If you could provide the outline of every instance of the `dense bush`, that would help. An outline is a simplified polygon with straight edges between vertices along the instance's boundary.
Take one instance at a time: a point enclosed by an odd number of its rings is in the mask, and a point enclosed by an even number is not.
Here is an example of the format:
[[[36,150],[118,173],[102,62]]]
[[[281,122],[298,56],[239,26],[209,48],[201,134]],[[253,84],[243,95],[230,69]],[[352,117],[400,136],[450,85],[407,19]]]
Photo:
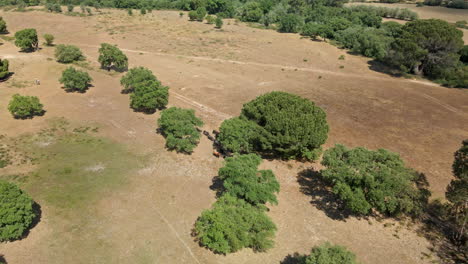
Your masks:
[[[147,81],[158,81],[156,77],[152,72],[152,71],[144,67],[136,67],[131,69],[121,78],[120,82],[124,87],[123,91],[121,92],[126,93],[133,92],[135,87],[135,86],[142,82]]]
[[[65,90],[69,91],[73,91],[84,92],[88,89],[91,84],[89,83],[93,80],[92,79],[87,72],[81,71],[76,69],[72,67],[69,67],[63,71],[62,76],[59,81],[60,83],[64,85]]]
[[[313,248],[310,255],[304,257],[303,261],[297,264],[359,264],[356,260],[356,256],[352,252],[348,251],[345,247],[336,245],[332,245],[329,243],[325,243],[321,245]]]
[[[206,16],[207,25],[208,24],[214,24],[215,22],[215,17],[211,15],[210,15]]]
[[[48,46],[53,46],[54,36],[50,34],[44,34],[43,36],[45,40],[45,45]]]
[[[122,71],[127,69],[128,65],[128,59],[127,57],[117,46],[106,43],[102,43],[100,48],[99,49],[99,55],[98,60],[101,65],[102,68],[106,68],[109,72],[111,68],[115,68],[117,70]]]
[[[302,28],[301,35],[310,37],[311,38],[315,40],[317,37],[321,37],[325,38],[330,35],[330,33],[331,29],[325,25],[323,24],[319,24],[314,22],[310,22],[305,24]]]
[[[277,204],[277,201],[275,193],[279,192],[280,186],[273,173],[271,170],[257,170],[258,166],[261,164],[262,160],[257,154],[247,154],[245,155],[237,155],[226,159],[225,166],[219,169],[218,175],[223,182],[225,192],[232,196],[246,201],[256,206],[260,206],[268,202],[272,204]]]
[[[55,56],[57,60],[57,62],[64,63],[70,63],[76,61],[84,60],[85,58],[79,48],[73,45],[67,45],[61,44],[57,46],[55,50]]]
[[[16,118],[22,119],[31,117],[36,115],[40,115],[44,113],[43,107],[38,98],[34,96],[22,96],[18,94],[14,94],[9,102],[8,109],[12,115]]]
[[[3,18],[4,17],[0,17],[0,34],[3,34],[8,32],[6,23]]]
[[[171,150],[175,150],[179,152],[191,153],[198,144],[200,137],[200,133],[197,129],[197,127],[204,126],[202,120],[195,116],[195,113],[193,109],[185,109],[174,107],[172,107],[162,111],[161,116],[158,121],[159,129],[166,138],[166,147]]]
[[[303,25],[303,21],[302,17],[299,16],[294,14],[287,14],[279,19],[279,24],[278,29],[280,32],[291,33],[296,33],[300,31]]]
[[[324,153],[322,164],[327,168],[321,171],[323,177],[333,188],[333,192],[344,202],[345,206],[353,212],[358,214],[367,215],[374,209],[384,214],[390,215],[407,214],[411,214],[415,215],[421,212],[424,207],[428,197],[428,191],[417,187],[420,175],[411,169],[405,167],[404,162],[400,159],[399,155],[383,149],[373,151],[360,147],[353,149],[349,149],[342,145],[337,145]]]
[[[21,238],[30,227],[36,215],[33,209],[33,200],[17,186],[14,184],[0,180],[0,241],[8,241]]]
[[[10,75],[9,68],[9,61],[6,59],[1,60],[0,58],[0,80],[4,80],[5,79]]]
[[[222,21],[221,17],[217,16],[219,17],[216,17],[215,22],[215,27],[219,29],[221,29],[223,25],[223,19]]]
[[[242,21],[249,22],[256,22],[260,21],[260,20],[264,14],[260,4],[259,2],[251,1],[246,3],[243,7],[241,11],[240,17]]]
[[[235,198],[227,194],[218,199],[210,210],[205,210],[195,223],[195,233],[200,243],[216,253],[226,254],[235,252],[243,248],[251,248],[256,251],[265,251],[273,246],[273,240],[276,229],[275,225],[262,209],[253,206],[243,200]]]
[[[148,113],[152,113],[159,109],[164,108],[168,103],[168,96],[169,98],[168,89],[170,89],[166,86],[162,86],[160,82],[156,80],[146,80],[135,85],[133,93],[130,96],[130,107],[135,110],[144,112]]]
[[[255,123],[248,120],[244,118],[234,117],[235,118],[228,119],[223,122],[220,127],[220,133],[217,138],[222,144],[224,148],[232,152],[239,153],[250,153],[255,151],[261,149],[261,140],[263,137],[259,134],[265,131]]]
[[[189,15],[189,19],[192,21],[196,20],[197,21],[202,22],[204,19],[207,13],[205,8],[204,7],[200,7],[195,10],[190,11],[188,15]]]
[[[37,49],[38,47],[38,40],[37,33],[35,29],[30,28],[28,29],[24,29],[16,32],[15,35],[15,45],[21,49],[23,51],[33,51]]]
[[[375,59],[382,60],[387,57],[387,53],[390,46],[394,39],[393,37],[388,35],[388,33],[384,29],[380,29],[368,27],[354,26],[356,27],[350,27],[344,30],[338,31],[335,35],[335,39],[344,47],[351,50],[353,52],[361,54]]]

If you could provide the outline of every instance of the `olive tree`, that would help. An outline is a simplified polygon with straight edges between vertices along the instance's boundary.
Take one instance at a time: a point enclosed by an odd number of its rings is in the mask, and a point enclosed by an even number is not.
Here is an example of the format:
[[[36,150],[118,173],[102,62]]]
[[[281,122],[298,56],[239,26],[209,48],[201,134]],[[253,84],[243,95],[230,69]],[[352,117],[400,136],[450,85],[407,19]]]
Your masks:
[[[203,126],[202,120],[195,116],[195,111],[192,109],[184,109],[176,107],[172,107],[162,111],[161,116],[158,121],[159,129],[166,139],[166,147],[171,150],[175,150],[179,152],[191,153],[198,144],[200,137],[200,133],[196,128]]]
[[[10,75],[9,68],[9,61],[6,59],[1,60],[0,58],[0,80],[4,80],[5,79]]]
[[[420,174],[411,169],[406,167],[398,154],[382,149],[374,151],[359,147],[350,150],[341,144],[325,151],[321,164],[326,168],[321,171],[322,176],[332,187],[334,192],[344,204],[349,209],[354,213],[364,215],[370,214],[372,208],[384,214],[393,216],[400,214],[418,215],[422,211],[427,203],[427,199],[430,193],[420,183]]]
[[[88,89],[91,84],[92,79],[87,72],[78,70],[72,67],[69,67],[63,71],[62,76],[59,80],[60,83],[64,85],[64,89],[68,91],[73,91],[84,92]]]
[[[124,93],[134,92],[133,91],[136,85],[142,82],[147,81],[158,81],[156,77],[152,72],[152,71],[144,67],[136,67],[131,69],[121,78],[120,82],[124,87],[125,88],[121,91]]]
[[[18,94],[14,94],[8,105],[8,109],[12,115],[16,118],[24,119],[32,117],[36,115],[40,115],[44,113],[43,106],[40,102],[38,98],[34,96],[22,96]]]
[[[70,63],[76,61],[84,60],[85,58],[79,48],[73,45],[68,45],[60,44],[59,46],[58,44],[55,50],[55,56],[58,62],[63,63]]]
[[[9,241],[21,238],[24,234],[31,226],[36,215],[33,208],[34,203],[30,196],[24,192],[17,186],[15,184],[0,180],[0,241]]]
[[[238,199],[227,194],[218,199],[211,209],[203,211],[201,216],[197,219],[194,230],[200,243],[216,253],[226,254],[235,252],[243,248],[251,248],[256,251],[265,251],[274,245],[273,239],[277,228],[270,218],[265,214],[264,210],[251,205],[242,199]]]
[[[99,51],[99,55],[98,60],[101,65],[102,68],[106,68],[109,72],[112,68],[114,68],[119,71],[126,70],[128,66],[128,59],[127,57],[117,46],[106,43],[102,43],[100,48]]]
[[[148,113],[152,113],[156,111],[156,109],[162,109],[167,105],[168,101],[168,86],[162,86],[160,82],[156,80],[146,80],[135,85],[134,91],[130,96],[130,106],[136,111],[140,111]]]
[[[29,29],[24,29],[16,32],[15,35],[15,45],[21,49],[23,51],[33,51],[37,49],[38,47],[38,39],[36,29],[28,28]]]

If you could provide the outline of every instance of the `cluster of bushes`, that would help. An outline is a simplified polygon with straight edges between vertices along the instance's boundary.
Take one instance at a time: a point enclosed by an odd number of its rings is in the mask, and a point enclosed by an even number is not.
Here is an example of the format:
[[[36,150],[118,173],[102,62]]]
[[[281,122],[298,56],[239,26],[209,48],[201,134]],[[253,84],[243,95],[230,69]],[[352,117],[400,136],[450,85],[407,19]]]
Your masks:
[[[464,9],[468,9],[468,2],[464,0],[426,0],[422,3],[425,5],[432,6],[444,6],[449,8]]]
[[[244,105],[240,116],[226,120],[221,125],[218,140],[227,151],[238,153],[246,153],[257,152],[266,155],[272,155],[287,159],[298,158],[303,158],[312,160],[317,159],[321,151],[321,145],[324,144],[327,138],[329,128],[326,119],[326,113],[312,102],[301,97],[283,92],[272,92],[258,97],[254,100]]]
[[[274,245],[273,239],[276,231],[276,226],[266,213],[267,208],[264,203],[277,204],[276,193],[279,192],[279,184],[271,170],[258,170],[258,167],[263,160],[255,154],[248,154],[246,155],[238,155],[226,159],[224,167],[219,169],[218,176],[223,182],[223,189],[220,194],[220,198],[215,203],[211,209],[203,211],[201,216],[197,220],[195,224],[195,233],[200,243],[216,253],[226,254],[235,252],[243,248],[251,248],[256,251],[265,251]]]
[[[162,111],[161,115],[158,121],[159,130],[166,139],[166,147],[170,150],[175,150],[178,152],[191,153],[196,146],[198,145],[200,137],[200,130],[197,128],[203,126],[202,120],[195,116],[195,111],[192,109],[184,109],[176,107],[172,107]]]
[[[16,185],[2,180],[0,180],[0,241],[9,241],[21,238],[31,226],[36,216],[33,207],[34,203],[30,196],[25,193]]]
[[[188,13],[189,19],[189,20],[193,21],[197,21],[201,22],[206,18],[207,23],[210,24],[215,24],[217,28],[221,28],[223,24],[222,18],[220,14],[217,14],[219,15],[215,17],[211,15],[207,16],[207,12],[205,7],[200,7],[195,10],[193,10]]]
[[[122,78],[120,82],[124,87],[121,93],[130,93],[130,107],[136,111],[139,111],[147,113],[152,113],[159,109],[165,108],[168,103],[168,87],[163,85],[149,69],[142,67],[131,68]]]

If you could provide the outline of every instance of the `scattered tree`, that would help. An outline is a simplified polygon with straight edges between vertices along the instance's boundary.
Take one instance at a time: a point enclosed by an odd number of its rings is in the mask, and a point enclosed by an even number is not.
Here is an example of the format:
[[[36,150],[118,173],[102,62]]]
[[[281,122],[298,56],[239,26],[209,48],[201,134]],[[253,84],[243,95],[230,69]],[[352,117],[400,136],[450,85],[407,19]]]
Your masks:
[[[4,80],[5,79],[10,75],[9,68],[9,61],[6,59],[1,60],[0,58],[0,80]]]
[[[162,111],[161,116],[158,121],[159,129],[166,138],[166,147],[171,150],[175,150],[179,152],[191,153],[198,143],[200,138],[200,132],[196,129],[204,124],[202,120],[195,116],[195,111],[192,109],[185,109],[174,107]]]
[[[399,155],[383,149],[373,151],[360,147],[353,149],[349,149],[342,145],[338,145],[326,151],[323,157],[322,164],[327,168],[321,171],[321,173],[324,179],[333,187],[333,191],[344,203],[346,207],[355,213],[365,215],[369,214],[372,208],[384,214],[390,215],[407,214],[417,215],[423,210],[427,202],[430,192],[422,187],[421,176],[413,170],[405,166]]]
[[[128,93],[133,92],[134,89],[136,85],[142,82],[147,81],[158,81],[156,77],[152,72],[152,71],[144,67],[136,67],[131,69],[121,78],[120,82],[124,87],[125,88],[121,91],[124,93]]]
[[[21,49],[23,51],[33,51],[37,49],[38,47],[38,39],[36,29],[28,28],[30,29],[24,29],[16,32],[15,35],[15,45]]]
[[[41,115],[44,113],[43,106],[39,101],[38,97],[32,96],[22,96],[18,94],[14,94],[10,102],[9,101],[8,109],[12,115],[16,118],[24,119],[32,117],[36,115]]]
[[[147,113],[152,113],[156,111],[156,109],[162,109],[167,105],[168,101],[168,87],[162,86],[160,82],[156,80],[147,80],[134,85],[134,92],[130,96],[130,107],[137,111],[141,111]]]
[[[98,60],[100,63],[102,68],[106,68],[109,72],[113,67],[117,70],[123,70],[127,69],[128,65],[128,59],[126,55],[119,49],[118,50],[117,46],[106,43],[101,43],[101,47],[99,50],[99,56]]]
[[[31,226],[36,215],[33,209],[33,205],[34,203],[30,196],[25,193],[16,185],[2,180],[0,180],[0,241],[9,241],[21,238],[24,234]]]
[[[58,62],[63,63],[70,63],[76,61],[84,60],[85,58],[82,53],[80,49],[76,46],[70,45],[58,44],[55,50],[55,56]]]
[[[8,33],[6,22],[4,21],[3,17],[0,17],[0,34],[3,34]]]
[[[87,72],[78,70],[72,67],[69,67],[63,71],[62,76],[59,81],[60,83],[64,85],[65,90],[69,91],[73,91],[84,92],[88,89],[91,84],[92,79]]]
[[[48,46],[53,46],[54,36],[50,34],[44,34],[43,36],[45,40],[45,45]]]
[[[195,223],[195,233],[200,243],[216,253],[226,254],[235,252],[243,248],[251,248],[256,251],[265,251],[273,246],[273,240],[276,230],[275,225],[262,209],[253,206],[241,199],[238,199],[227,194],[225,194],[216,202],[210,210],[205,210]]]
[[[280,186],[273,173],[271,170],[256,170],[262,161],[262,160],[257,154],[247,154],[245,155],[238,155],[226,159],[225,166],[220,169],[218,173],[219,178],[223,181],[225,192],[234,197],[245,200],[255,206],[261,206],[268,202],[272,204],[277,204],[276,193],[280,191]]]

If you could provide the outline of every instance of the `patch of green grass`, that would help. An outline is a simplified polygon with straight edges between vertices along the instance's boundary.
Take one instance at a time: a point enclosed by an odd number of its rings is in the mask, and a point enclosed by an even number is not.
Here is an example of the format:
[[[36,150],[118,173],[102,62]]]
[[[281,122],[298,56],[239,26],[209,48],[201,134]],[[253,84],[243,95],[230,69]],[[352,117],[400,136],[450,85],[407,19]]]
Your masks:
[[[10,41],[10,42],[15,40],[15,37],[11,36],[0,35],[0,38],[6,41]]]
[[[17,80],[14,79],[10,82],[9,82],[7,86],[10,88],[23,88],[28,87],[31,83],[32,82]]]

